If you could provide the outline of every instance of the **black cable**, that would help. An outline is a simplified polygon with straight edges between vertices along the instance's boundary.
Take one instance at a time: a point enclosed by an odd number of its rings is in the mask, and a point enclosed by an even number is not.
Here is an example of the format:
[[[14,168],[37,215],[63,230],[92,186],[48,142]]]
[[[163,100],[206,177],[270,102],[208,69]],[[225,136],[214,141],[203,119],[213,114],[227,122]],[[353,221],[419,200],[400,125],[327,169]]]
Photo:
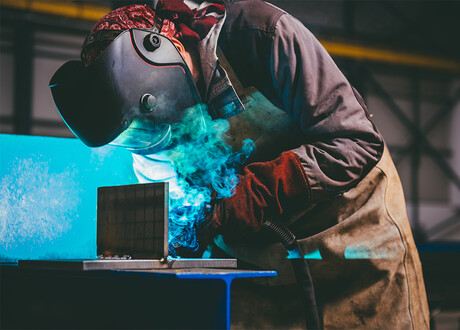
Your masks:
[[[307,329],[320,329],[320,325],[314,289],[313,283],[307,260],[304,257],[304,252],[302,248],[298,243],[294,234],[285,226],[279,223],[276,223],[272,221],[265,221],[264,226],[277,236],[280,241],[285,247],[289,251],[297,252],[300,257],[298,258],[291,258],[291,264],[299,287],[302,293],[301,298],[305,308],[306,325]]]

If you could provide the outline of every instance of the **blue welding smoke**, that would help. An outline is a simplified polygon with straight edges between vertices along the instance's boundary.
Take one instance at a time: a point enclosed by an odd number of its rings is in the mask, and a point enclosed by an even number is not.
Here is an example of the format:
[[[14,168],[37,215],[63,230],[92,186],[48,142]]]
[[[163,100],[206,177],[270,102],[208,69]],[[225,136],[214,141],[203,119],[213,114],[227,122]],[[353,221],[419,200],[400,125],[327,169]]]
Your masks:
[[[178,175],[177,185],[179,189],[170,191],[169,240],[169,252],[171,256],[176,256],[176,248],[181,247],[191,251],[198,249],[198,244],[196,234],[196,228],[205,219],[205,213],[211,202],[211,194],[215,194],[214,198],[219,199],[231,196],[238,181],[238,171],[254,149],[254,144],[252,140],[245,140],[240,151],[235,152],[226,142],[226,133],[229,129],[228,121],[221,119],[213,120],[203,104],[189,109],[185,112],[181,122],[173,125],[171,147],[166,153]]]

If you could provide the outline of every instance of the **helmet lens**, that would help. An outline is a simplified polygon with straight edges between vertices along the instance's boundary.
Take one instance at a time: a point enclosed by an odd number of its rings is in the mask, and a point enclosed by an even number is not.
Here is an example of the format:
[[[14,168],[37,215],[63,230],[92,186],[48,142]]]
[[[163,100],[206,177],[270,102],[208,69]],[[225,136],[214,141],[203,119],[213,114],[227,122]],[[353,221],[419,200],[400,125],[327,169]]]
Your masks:
[[[135,153],[141,154],[152,153],[165,148],[169,144],[171,137],[171,125],[167,124],[155,124],[151,121],[147,119],[135,118],[131,123],[116,139],[108,144],[126,148]]]

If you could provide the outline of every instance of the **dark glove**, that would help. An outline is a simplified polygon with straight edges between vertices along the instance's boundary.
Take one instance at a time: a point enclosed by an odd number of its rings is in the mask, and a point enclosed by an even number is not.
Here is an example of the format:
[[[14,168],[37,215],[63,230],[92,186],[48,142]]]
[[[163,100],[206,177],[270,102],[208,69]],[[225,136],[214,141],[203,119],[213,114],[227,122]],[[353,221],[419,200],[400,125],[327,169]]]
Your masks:
[[[200,227],[198,233],[199,245],[206,245],[217,233],[222,233],[227,237],[240,237],[260,231],[266,217],[278,218],[285,214],[287,210],[291,211],[300,208],[310,199],[311,191],[307,176],[297,155],[289,151],[283,153],[277,159],[267,162],[254,163],[246,167],[232,197],[215,201],[212,210],[208,215],[206,220]]]

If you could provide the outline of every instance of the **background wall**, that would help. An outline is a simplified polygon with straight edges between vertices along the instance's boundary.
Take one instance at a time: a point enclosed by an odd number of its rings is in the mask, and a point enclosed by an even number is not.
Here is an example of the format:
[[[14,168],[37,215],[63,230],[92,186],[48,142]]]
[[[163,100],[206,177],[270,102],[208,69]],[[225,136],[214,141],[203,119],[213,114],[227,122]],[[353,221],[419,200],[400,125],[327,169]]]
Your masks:
[[[451,264],[453,256],[445,253],[460,242],[460,40],[458,15],[460,11],[460,1],[336,1],[278,0],[271,2],[297,17],[316,35],[333,57],[341,69],[364,97],[375,122],[386,140],[400,174],[407,200],[407,209],[418,246],[444,247],[436,258],[437,262]],[[109,10],[136,1],[32,1],[0,0],[0,133],[52,136],[72,136],[55,109],[47,83],[58,67],[67,60],[78,59],[83,40],[95,21]],[[446,309],[443,304],[433,298],[430,303],[433,311]],[[460,306],[454,304],[452,317],[456,318],[455,310],[460,310]]]

